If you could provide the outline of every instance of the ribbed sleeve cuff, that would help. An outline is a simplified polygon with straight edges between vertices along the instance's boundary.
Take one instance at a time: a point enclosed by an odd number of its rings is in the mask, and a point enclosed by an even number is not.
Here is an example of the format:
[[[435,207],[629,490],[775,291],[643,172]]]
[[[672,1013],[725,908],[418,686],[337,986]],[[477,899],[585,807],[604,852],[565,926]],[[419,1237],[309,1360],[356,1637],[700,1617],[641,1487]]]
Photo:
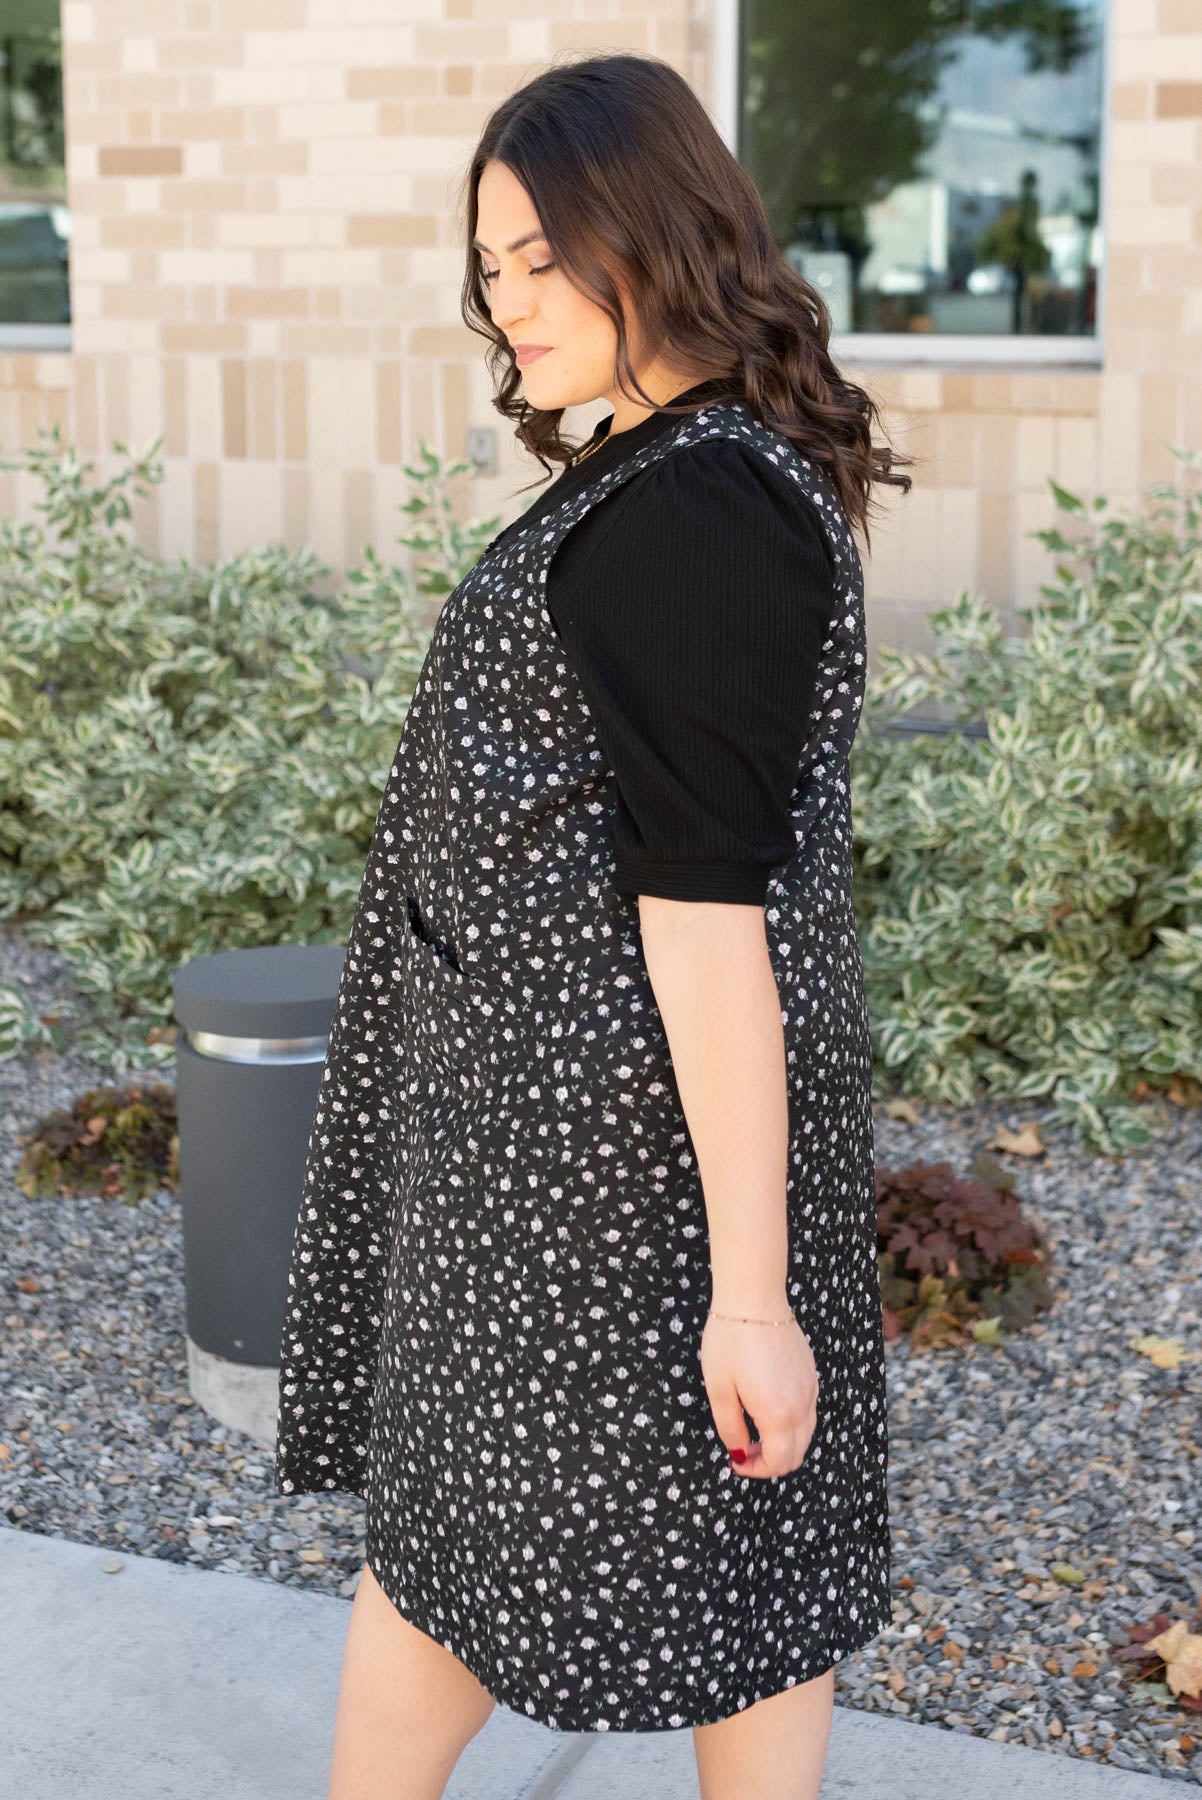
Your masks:
[[[706,861],[642,862],[635,858],[618,856],[615,860],[614,886],[618,892],[636,896],[640,894],[685,900],[762,904],[766,896],[771,870],[761,865]]]

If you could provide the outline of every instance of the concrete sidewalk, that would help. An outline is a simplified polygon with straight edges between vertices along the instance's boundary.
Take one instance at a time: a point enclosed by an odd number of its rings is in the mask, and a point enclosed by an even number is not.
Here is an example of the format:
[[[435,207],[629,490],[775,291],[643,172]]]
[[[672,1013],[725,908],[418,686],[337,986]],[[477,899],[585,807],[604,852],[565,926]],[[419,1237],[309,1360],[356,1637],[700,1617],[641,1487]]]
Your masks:
[[[208,1571],[0,1527],[0,1796],[23,1800],[325,1800],[339,1671],[350,1602],[242,1576]],[[837,1708],[823,1787],[823,1800],[926,1800],[938,1788],[965,1800],[1153,1800],[1165,1787],[1159,1780],[945,1730]],[[657,1800],[697,1800],[691,1732],[562,1734],[499,1706],[459,1762],[446,1800],[611,1800],[615,1793],[647,1794]]]

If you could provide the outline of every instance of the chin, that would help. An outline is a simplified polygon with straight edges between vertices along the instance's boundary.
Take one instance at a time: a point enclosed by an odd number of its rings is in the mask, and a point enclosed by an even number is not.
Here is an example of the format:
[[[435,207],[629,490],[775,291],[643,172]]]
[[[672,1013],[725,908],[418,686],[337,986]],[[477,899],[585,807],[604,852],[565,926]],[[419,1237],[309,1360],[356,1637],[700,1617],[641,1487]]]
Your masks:
[[[536,362],[518,371],[524,387],[541,395],[552,396],[566,385],[561,374],[558,381],[550,371],[545,371],[542,365],[547,359],[543,358]]]
[[[542,372],[537,364],[520,371],[524,393],[528,402],[539,410],[548,412],[589,404],[602,395],[602,387],[591,388],[578,382],[572,384],[561,376],[555,380],[550,371],[541,379]]]

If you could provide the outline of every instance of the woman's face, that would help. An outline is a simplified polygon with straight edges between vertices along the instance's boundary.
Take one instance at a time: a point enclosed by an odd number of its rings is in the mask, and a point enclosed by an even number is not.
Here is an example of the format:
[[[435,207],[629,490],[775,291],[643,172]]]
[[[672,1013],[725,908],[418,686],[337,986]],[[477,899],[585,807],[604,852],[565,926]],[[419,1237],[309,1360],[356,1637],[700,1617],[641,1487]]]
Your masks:
[[[528,193],[506,164],[491,159],[482,170],[477,189],[478,224],[475,243],[492,321],[516,353],[525,345],[546,347],[546,353],[520,367],[525,398],[536,411],[552,411],[605,398],[615,403],[616,330],[603,310],[582,294],[552,262],[550,247],[539,235],[539,220]]]

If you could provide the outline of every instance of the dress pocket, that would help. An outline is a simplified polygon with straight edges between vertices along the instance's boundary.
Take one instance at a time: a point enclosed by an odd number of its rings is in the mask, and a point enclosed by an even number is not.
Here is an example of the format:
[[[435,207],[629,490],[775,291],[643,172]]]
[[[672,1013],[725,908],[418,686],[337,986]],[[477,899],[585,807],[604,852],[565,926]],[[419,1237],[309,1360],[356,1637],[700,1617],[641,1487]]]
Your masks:
[[[471,1092],[479,1082],[481,1045],[479,1027],[481,990],[476,979],[462,972],[447,941],[426,926],[414,896],[406,895],[401,996],[402,1054],[431,1097]]]

